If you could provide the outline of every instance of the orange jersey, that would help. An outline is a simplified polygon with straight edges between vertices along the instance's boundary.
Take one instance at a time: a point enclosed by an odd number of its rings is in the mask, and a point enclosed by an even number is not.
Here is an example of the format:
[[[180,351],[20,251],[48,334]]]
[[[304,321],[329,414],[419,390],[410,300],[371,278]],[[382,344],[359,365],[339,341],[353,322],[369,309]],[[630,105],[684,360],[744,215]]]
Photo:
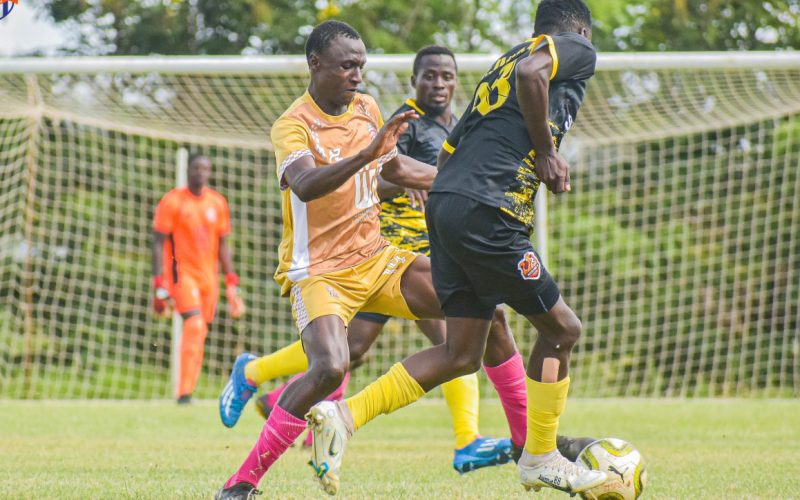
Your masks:
[[[279,250],[280,263],[274,277],[286,296],[292,283],[309,277],[358,265],[371,257],[388,244],[381,236],[379,219],[380,203],[377,194],[377,178],[383,164],[396,155],[396,150],[379,159],[369,163],[333,192],[309,202],[303,202],[288,188],[283,177],[284,170],[296,160],[305,156],[312,157],[317,167],[322,168],[356,154],[370,143],[384,123],[377,104],[369,95],[358,94],[345,113],[338,116],[331,116],[322,111],[307,91],[281,115],[272,127],[271,136],[276,155],[277,171],[282,191],[283,235]]]
[[[218,278],[219,240],[230,231],[229,211],[226,199],[222,195],[210,188],[204,188],[200,196],[194,196],[187,187],[173,189],[167,193],[157,205],[154,220],[154,228],[157,232],[169,235],[164,246],[164,272],[169,284],[175,283],[182,273],[187,273],[204,284],[214,284]]]

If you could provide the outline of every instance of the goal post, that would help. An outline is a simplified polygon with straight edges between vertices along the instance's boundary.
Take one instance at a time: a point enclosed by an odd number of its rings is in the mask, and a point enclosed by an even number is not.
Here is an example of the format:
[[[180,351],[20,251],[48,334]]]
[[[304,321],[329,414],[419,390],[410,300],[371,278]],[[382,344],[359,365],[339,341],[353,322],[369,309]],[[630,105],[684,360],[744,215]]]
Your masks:
[[[150,314],[150,249],[153,211],[160,197],[177,184],[189,153],[204,153],[213,163],[212,185],[228,198],[232,219],[230,241],[248,312],[236,322],[227,315],[222,297],[208,337],[197,397],[216,397],[240,349],[267,354],[298,339],[287,303],[272,280],[281,233],[280,197],[270,125],[307,86],[307,68],[303,56],[268,57],[129,57],[4,59],[0,65],[0,398],[172,398],[180,324],[159,321]],[[565,298],[583,321],[583,335],[572,357],[573,393],[586,396],[798,396],[800,389],[800,54],[791,52],[599,54],[597,75],[588,84],[586,99],[561,151],[571,166],[572,191],[564,195],[541,194],[537,197],[535,241]],[[412,93],[408,85],[413,55],[370,55],[365,70],[365,91],[376,97],[386,117]],[[410,322],[391,321],[352,381],[354,390],[376,377],[396,361],[428,344]],[[487,55],[457,55],[460,78],[453,109],[461,115],[478,80],[494,59]],[[510,315],[519,348],[527,356],[537,333],[521,317]]]
[[[180,351],[182,339],[182,332],[183,322],[182,317],[176,310],[173,311],[172,324],[171,357],[170,363],[171,367],[172,395],[179,396],[179,389],[181,364]],[[176,152],[175,175],[175,187],[183,187],[187,185],[189,151],[184,147],[179,147]]]

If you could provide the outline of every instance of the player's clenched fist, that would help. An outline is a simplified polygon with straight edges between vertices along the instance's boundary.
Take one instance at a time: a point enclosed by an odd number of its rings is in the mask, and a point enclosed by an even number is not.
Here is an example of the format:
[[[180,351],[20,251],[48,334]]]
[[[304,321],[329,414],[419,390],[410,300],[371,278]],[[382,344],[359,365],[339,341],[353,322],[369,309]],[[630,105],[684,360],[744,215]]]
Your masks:
[[[236,319],[243,315],[246,309],[243,301],[239,295],[239,278],[237,274],[233,273],[228,273],[225,278],[226,288],[226,294],[228,310],[229,313],[232,318]]]
[[[534,163],[536,176],[550,191],[556,194],[571,191],[569,172],[569,167],[567,163],[558,152],[553,151],[547,154],[536,155]]]
[[[154,294],[152,304],[153,309],[156,314],[161,317],[169,317],[171,313],[170,295],[165,286],[163,276],[153,276],[153,286]]]

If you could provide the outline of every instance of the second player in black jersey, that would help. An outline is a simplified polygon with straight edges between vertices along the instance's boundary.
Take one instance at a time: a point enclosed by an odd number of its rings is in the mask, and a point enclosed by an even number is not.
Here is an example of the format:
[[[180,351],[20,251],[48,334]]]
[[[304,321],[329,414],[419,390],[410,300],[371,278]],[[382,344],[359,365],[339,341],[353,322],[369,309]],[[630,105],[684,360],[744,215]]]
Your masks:
[[[379,184],[379,193],[382,197],[381,212],[381,233],[390,243],[400,248],[429,255],[429,245],[424,213],[421,206],[416,206],[419,200],[412,200],[405,190],[395,190],[385,198],[383,193],[394,190],[385,187],[383,192],[380,187],[386,184]],[[445,123],[431,113],[427,113],[415,98],[408,98],[393,115],[413,110],[421,116],[419,120],[411,122],[397,143],[398,151],[419,161],[432,165],[436,165],[438,153],[447,136],[451,133],[457,122],[455,115],[447,112],[449,120]]]
[[[533,198],[540,184],[534,172],[535,151],[525,123],[517,94],[517,64],[539,51],[546,51],[552,58],[549,92],[549,126],[556,149],[560,146],[561,140],[574,122],[583,99],[587,80],[594,74],[596,54],[590,42],[580,34],[570,32],[552,35],[541,34],[514,47],[497,60],[479,83],[472,100],[458,124],[442,146],[451,156],[441,168],[431,191],[457,193],[502,210],[529,227],[533,222]]]
[[[589,470],[564,458],[557,449],[558,416],[564,411],[569,385],[568,367],[571,351],[581,332],[581,322],[561,297],[558,288],[530,242],[530,232],[533,222],[533,200],[541,183],[555,194],[570,191],[569,168],[557,149],[576,118],[588,81],[594,75],[596,55],[591,42],[591,15],[582,0],[542,0],[538,5],[533,37],[511,48],[490,67],[477,86],[472,99],[452,133],[448,137],[439,156],[440,170],[432,187],[426,210],[430,241],[433,285],[446,317],[449,349],[451,334],[457,330],[462,341],[468,339],[478,353],[485,344],[494,306],[504,303],[528,319],[539,333],[526,368],[527,412],[527,438],[518,465],[521,483],[528,489],[549,487],[572,493],[589,490],[609,480],[603,471]]]

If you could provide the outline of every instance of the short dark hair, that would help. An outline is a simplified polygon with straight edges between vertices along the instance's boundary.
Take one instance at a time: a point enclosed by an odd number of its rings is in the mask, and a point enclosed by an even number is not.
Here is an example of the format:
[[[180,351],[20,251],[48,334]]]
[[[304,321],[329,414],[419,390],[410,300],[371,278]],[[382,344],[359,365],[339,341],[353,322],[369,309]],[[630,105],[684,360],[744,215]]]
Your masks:
[[[194,152],[190,154],[188,158],[187,165],[188,166],[192,165],[195,161],[201,158],[205,158],[209,160],[210,162],[210,159],[205,155],[200,153]]]
[[[416,53],[412,69],[414,75],[416,75],[419,69],[423,57],[431,55],[446,55],[451,57],[455,64],[455,56],[451,50],[446,47],[435,45],[431,45],[422,48]]]
[[[319,54],[327,48],[336,37],[343,36],[355,40],[361,39],[359,33],[352,27],[348,24],[340,21],[328,20],[316,26],[310,34],[305,46],[305,51],[307,59],[314,53]]]
[[[592,24],[591,13],[586,4],[581,0],[542,0],[538,6],[536,13],[534,29],[534,35],[539,35],[547,33],[553,34],[557,33],[575,31],[582,27],[590,29]]]

